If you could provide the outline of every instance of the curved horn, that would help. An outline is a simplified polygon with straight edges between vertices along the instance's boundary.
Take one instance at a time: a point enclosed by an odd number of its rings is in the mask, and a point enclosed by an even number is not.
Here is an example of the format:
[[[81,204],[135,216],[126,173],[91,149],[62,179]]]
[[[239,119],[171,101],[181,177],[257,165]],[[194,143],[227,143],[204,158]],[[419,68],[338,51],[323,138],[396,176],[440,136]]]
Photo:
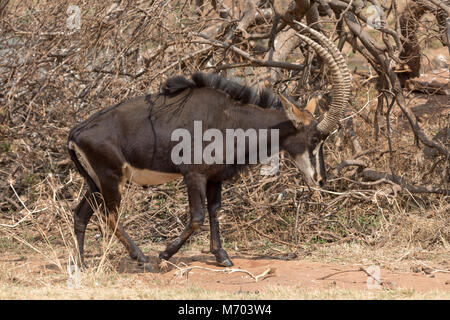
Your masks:
[[[335,44],[323,34],[312,28],[299,22],[294,20],[294,22],[303,28],[311,33],[316,39],[320,43],[326,48],[329,49],[334,58],[340,67],[343,77],[345,84],[346,93],[350,97],[351,83],[351,74],[349,70],[343,54],[339,50]]]
[[[334,96],[337,92],[333,89],[333,99],[329,110],[322,121],[318,124],[318,130],[324,133],[329,133],[335,127],[339,120],[343,117],[344,111],[349,99],[351,87],[351,76],[344,57],[334,43],[323,34],[312,28],[297,21],[293,21],[298,25],[309,32],[310,34],[326,48],[333,57],[339,67],[342,78],[342,86],[340,87],[342,98],[337,101]]]
[[[329,110],[322,121],[318,124],[318,130],[326,134],[330,132],[336,125],[342,116],[343,110],[348,99],[345,88],[345,85],[342,73],[338,64],[331,53],[315,41],[301,34],[296,33],[297,36],[303,41],[312,47],[328,66],[332,74],[333,98]]]

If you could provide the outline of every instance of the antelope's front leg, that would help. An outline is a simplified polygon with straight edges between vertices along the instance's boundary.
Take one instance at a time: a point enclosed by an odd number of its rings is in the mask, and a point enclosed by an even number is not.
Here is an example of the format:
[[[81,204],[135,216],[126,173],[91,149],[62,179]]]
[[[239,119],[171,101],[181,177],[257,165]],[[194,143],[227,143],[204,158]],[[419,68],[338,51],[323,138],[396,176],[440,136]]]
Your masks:
[[[186,182],[189,202],[190,218],[189,223],[179,237],[178,237],[171,243],[167,246],[165,250],[159,254],[159,258],[162,259],[167,260],[177,252],[185,242],[192,234],[195,231],[203,224],[206,212],[206,188],[207,180],[202,174],[196,173],[189,173],[184,176]]]
[[[219,228],[219,222],[217,217],[217,213],[221,206],[221,182],[216,182],[208,181],[207,186],[207,199],[208,203],[207,206],[209,215],[210,223],[210,251],[214,254],[219,265],[227,267],[234,266],[226,251],[222,248],[221,244]]]

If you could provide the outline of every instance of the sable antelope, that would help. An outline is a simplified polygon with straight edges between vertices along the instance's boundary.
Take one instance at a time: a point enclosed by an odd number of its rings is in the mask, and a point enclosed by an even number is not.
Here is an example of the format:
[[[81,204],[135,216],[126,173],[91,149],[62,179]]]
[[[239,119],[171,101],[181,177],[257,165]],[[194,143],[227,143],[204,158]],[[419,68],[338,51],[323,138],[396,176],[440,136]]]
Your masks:
[[[174,164],[171,158],[171,151],[175,143],[171,138],[171,133],[181,127],[192,133],[194,121],[201,121],[204,129],[215,128],[223,132],[227,129],[277,129],[279,133],[279,147],[291,156],[309,184],[322,185],[326,180],[323,152],[324,140],[337,124],[349,97],[350,77],[344,58],[332,42],[319,32],[304,26],[311,36],[297,35],[316,51],[331,71],[333,85],[332,98],[328,111],[319,123],[313,116],[318,99],[311,99],[303,110],[299,108],[282,96],[275,95],[266,90],[256,91],[214,74],[196,73],[189,79],[180,76],[167,80],[158,94],[150,94],[132,99],[102,110],[72,129],[69,135],[68,144],[69,153],[77,169],[87,182],[88,190],[74,212],[74,227],[81,262],[84,266],[83,252],[86,227],[93,213],[92,203],[104,205],[104,218],[128,251],[131,257],[143,263],[149,260],[131,239],[118,221],[117,214],[121,199],[122,188],[127,181],[149,186],[164,183],[171,180],[183,177],[187,187],[189,203],[190,220],[184,231],[159,254],[160,259],[168,259],[176,253],[193,232],[200,227],[208,210],[211,230],[210,249],[219,264],[225,266],[233,266],[229,256],[221,246],[218,221],[216,214],[221,205],[221,182],[232,177],[245,165],[235,163],[231,164]]]

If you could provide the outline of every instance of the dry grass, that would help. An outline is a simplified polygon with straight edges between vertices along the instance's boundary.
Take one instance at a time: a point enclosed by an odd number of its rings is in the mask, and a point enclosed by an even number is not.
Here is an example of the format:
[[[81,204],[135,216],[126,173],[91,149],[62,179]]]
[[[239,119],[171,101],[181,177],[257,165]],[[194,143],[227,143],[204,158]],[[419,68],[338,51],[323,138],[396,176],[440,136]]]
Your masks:
[[[189,300],[266,300],[313,300],[324,299],[331,300],[335,299],[342,300],[364,300],[368,299],[389,300],[397,299],[406,300],[432,300],[437,299],[442,300],[446,300],[450,299],[450,292],[446,291],[431,291],[424,293],[406,289],[400,289],[378,292],[334,289],[316,290],[310,290],[299,288],[272,288],[256,293],[229,293],[221,291],[215,291],[207,290],[191,286],[167,289],[162,289],[156,286],[151,288],[129,283],[134,287],[102,287],[79,289],[68,289],[64,287],[52,285],[35,288],[27,286],[8,286],[0,285],[0,299],[24,299],[31,300],[35,299],[52,300],[66,299],[87,300],[116,300],[123,299],[170,300],[178,299]]]

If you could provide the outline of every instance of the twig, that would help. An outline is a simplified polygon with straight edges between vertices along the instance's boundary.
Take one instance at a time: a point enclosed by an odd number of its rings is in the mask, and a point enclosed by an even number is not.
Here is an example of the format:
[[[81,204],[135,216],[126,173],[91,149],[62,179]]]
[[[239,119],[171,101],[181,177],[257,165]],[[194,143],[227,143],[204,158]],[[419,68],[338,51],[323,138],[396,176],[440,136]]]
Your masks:
[[[424,266],[424,267],[434,270],[430,273],[450,273],[450,270],[437,269],[428,265],[421,261],[419,261],[415,259],[414,259],[416,262]]]
[[[13,228],[17,227],[19,225],[24,221],[31,215],[35,213],[41,212],[47,209],[47,207],[43,208],[38,210],[30,211],[23,202],[18,195],[14,187],[13,186],[11,181],[9,182],[10,186],[12,189],[15,195],[24,208],[26,209],[27,213],[26,215],[17,222],[11,225],[5,224],[0,224],[0,226],[4,227]]]
[[[317,279],[315,280],[325,280],[335,275],[345,273],[354,272],[358,272],[362,270],[359,269],[354,269],[350,270],[346,270],[333,273]]]
[[[218,40],[212,39],[200,34],[194,34],[202,37],[205,39],[198,40],[194,40],[190,41],[191,43],[210,44],[217,47],[230,50],[251,62],[253,66],[283,68],[283,69],[294,70],[300,71],[304,69],[304,64],[296,64],[285,62],[276,61],[268,60],[263,61],[255,58],[248,53],[237,47],[233,45],[228,45],[225,43]]]
[[[362,267],[361,267],[357,269],[346,270],[333,273],[317,279],[315,280],[325,280],[335,275],[344,273],[355,272],[363,272],[369,277],[370,277],[375,280],[378,284],[382,284],[382,282],[378,279],[376,278],[365,269]]]

